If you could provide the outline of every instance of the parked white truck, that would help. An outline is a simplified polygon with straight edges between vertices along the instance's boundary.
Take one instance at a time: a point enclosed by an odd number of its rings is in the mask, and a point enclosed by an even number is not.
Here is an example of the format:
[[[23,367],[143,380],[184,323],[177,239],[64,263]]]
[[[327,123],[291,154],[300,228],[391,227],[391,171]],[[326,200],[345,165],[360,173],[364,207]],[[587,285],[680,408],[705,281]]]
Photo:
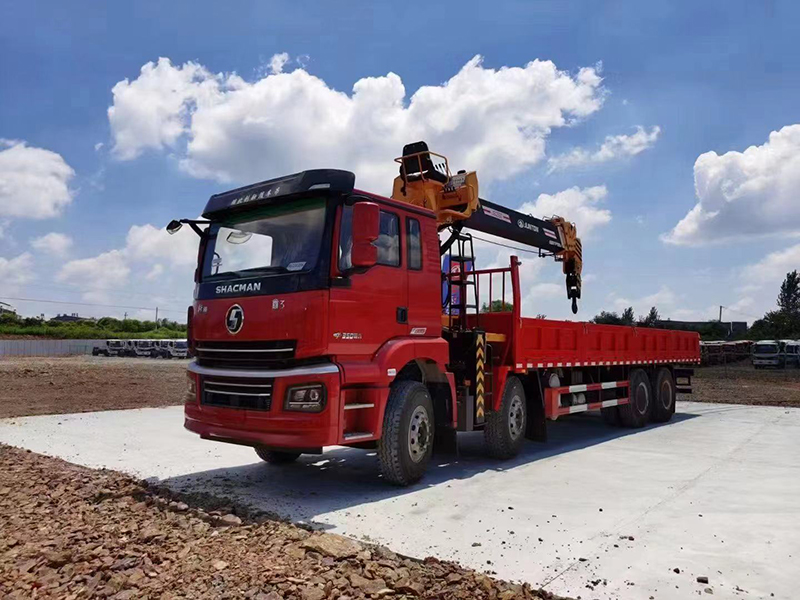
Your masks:
[[[121,356],[124,350],[124,341],[117,339],[109,339],[105,340],[100,340],[95,343],[92,351],[92,355],[97,356]]]
[[[168,359],[177,358],[188,358],[188,343],[186,339],[168,339],[166,340],[159,340],[155,342],[152,355],[155,358],[159,357]]]
[[[153,340],[145,339],[130,339],[124,341],[124,349],[123,353],[125,356],[138,357],[151,357],[153,352],[154,344]]]

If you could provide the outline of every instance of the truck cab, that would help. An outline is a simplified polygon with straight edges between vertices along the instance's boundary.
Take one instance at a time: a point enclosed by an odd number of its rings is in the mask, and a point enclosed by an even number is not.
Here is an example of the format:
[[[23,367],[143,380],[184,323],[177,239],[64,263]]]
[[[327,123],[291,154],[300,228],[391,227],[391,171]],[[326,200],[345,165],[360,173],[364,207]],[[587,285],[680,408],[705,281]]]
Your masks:
[[[436,381],[450,391],[453,382],[445,375],[449,349],[441,336],[441,278],[436,221],[433,212],[354,189],[354,175],[343,171],[310,171],[211,197],[203,215],[209,222],[200,243],[194,304],[189,311],[189,345],[196,358],[188,367],[192,386],[186,405],[186,427],[209,439],[243,442],[284,453],[319,452],[325,446],[376,441],[380,435],[384,408],[391,382],[407,362],[417,358],[430,365]]]
[[[125,345],[123,340],[117,339],[109,339],[105,341],[105,344],[108,356],[119,356],[123,355],[125,349]]]
[[[132,357],[151,357],[154,348],[154,344],[153,340],[145,339],[129,339],[124,341],[124,349],[123,354]]]
[[[153,352],[153,357],[161,357],[166,359],[179,358],[187,358],[188,354],[188,345],[187,340],[178,340],[171,339],[167,340],[160,340],[155,342],[155,346]]]
[[[784,368],[786,364],[785,344],[778,340],[761,340],[753,344],[752,351],[752,364],[757,369],[762,369],[767,367],[780,368]]]

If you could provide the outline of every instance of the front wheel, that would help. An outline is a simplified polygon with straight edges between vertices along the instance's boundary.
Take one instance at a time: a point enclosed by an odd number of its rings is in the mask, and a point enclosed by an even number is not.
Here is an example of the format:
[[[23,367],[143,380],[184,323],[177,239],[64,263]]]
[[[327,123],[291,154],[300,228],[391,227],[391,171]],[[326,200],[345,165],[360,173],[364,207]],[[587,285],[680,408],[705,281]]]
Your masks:
[[[266,462],[272,464],[285,464],[293,462],[297,460],[301,454],[300,452],[284,451],[273,450],[262,447],[255,447],[255,451],[260,458]]]
[[[527,422],[527,406],[523,386],[518,377],[511,377],[507,378],[499,410],[487,414],[484,436],[488,453],[492,458],[505,459],[512,458],[518,454],[523,446]]]
[[[414,381],[401,381],[392,386],[385,413],[382,434],[378,444],[378,453],[381,471],[385,479],[394,484],[404,486],[412,484],[421,479],[427,469],[432,452],[435,426],[432,400],[426,387],[421,383]]]

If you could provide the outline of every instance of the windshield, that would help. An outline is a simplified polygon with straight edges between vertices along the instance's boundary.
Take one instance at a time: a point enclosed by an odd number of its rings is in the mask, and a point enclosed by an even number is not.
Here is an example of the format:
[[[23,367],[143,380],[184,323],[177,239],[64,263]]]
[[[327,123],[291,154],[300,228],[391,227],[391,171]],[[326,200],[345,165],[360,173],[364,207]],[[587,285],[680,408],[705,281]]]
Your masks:
[[[180,349],[184,349],[188,347],[188,346],[187,342],[180,342],[180,341],[175,343],[175,347]]]
[[[325,223],[325,201],[321,199],[307,199],[280,206],[265,207],[212,225],[206,254],[203,265],[203,279],[208,280],[257,275],[261,272],[288,272],[307,271],[313,269],[317,261]]]
[[[753,348],[753,354],[773,354],[778,353],[778,346],[775,344],[765,344],[756,344]]]
[[[120,341],[109,341],[108,344],[111,347],[120,347],[122,346],[122,342]]]
[[[152,341],[139,341],[134,343],[141,348],[146,348],[154,346]]]

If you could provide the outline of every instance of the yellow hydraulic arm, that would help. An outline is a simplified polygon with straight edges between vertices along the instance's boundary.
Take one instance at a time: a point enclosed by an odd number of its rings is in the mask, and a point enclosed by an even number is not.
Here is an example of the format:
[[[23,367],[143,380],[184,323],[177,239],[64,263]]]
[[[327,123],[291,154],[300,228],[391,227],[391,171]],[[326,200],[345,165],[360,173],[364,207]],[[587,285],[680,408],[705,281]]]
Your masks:
[[[541,255],[554,257],[556,261],[561,262],[566,279],[567,298],[572,300],[572,312],[577,313],[577,301],[581,296],[582,246],[574,224],[558,216],[554,216],[549,219],[540,219],[479,198],[477,172],[460,171],[452,176],[446,157],[429,151],[426,143],[421,141],[404,146],[403,157],[395,159],[400,165],[400,172],[394,181],[392,199],[431,209],[436,213],[439,229],[451,227],[458,232],[464,227],[493,235],[539,249]]]

